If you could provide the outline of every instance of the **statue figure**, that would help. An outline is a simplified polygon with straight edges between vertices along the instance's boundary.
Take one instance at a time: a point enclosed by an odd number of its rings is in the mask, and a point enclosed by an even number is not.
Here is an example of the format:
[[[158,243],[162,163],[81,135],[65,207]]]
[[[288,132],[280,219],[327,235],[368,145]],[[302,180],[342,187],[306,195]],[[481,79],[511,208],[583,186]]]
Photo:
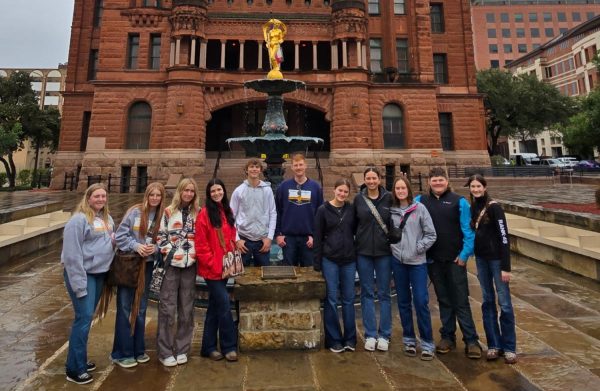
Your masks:
[[[283,61],[283,53],[281,47],[288,29],[284,23],[277,19],[271,19],[263,25],[263,33],[268,51],[271,69],[267,76],[267,79],[283,79],[283,76],[280,70],[280,65]]]

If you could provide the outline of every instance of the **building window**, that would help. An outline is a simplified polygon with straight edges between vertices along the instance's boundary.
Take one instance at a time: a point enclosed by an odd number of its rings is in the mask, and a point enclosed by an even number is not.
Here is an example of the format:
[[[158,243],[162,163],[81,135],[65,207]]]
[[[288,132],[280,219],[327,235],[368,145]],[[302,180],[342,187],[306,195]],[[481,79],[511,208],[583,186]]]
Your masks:
[[[149,65],[149,69],[153,69],[157,70],[160,69],[160,62],[161,40],[161,34],[151,34],[150,39],[150,46]]]
[[[439,113],[438,118],[439,116],[440,133],[442,148],[444,150],[454,150],[453,138],[452,115],[451,113]]]
[[[521,13],[516,13],[515,12],[514,17],[515,22],[523,22],[523,14]]]
[[[504,53],[512,53],[512,44],[504,44],[503,47]]]
[[[405,14],[405,0],[394,0],[394,14],[398,15],[403,14]]]
[[[383,110],[383,134],[384,148],[404,148],[403,116],[402,108],[394,104],[387,104]]]
[[[525,29],[523,28],[516,28],[516,36],[519,38],[524,38],[525,36]]]
[[[376,73],[382,73],[382,58],[381,39],[370,39],[370,68],[371,72]]]
[[[510,65],[510,64],[512,61],[512,59],[506,59],[504,63],[505,67],[509,65]]]
[[[369,0],[368,3],[368,13],[371,15],[379,15],[380,13],[380,9],[379,0]]]
[[[521,53],[527,53],[527,45],[525,44],[518,44],[518,52]]]
[[[81,132],[80,147],[80,151],[82,152],[86,151],[87,144],[89,132],[91,116],[91,112],[89,111],[84,111],[83,113],[82,126]]]
[[[99,27],[101,23],[103,11],[103,0],[95,0],[94,4],[93,25],[95,27]]]
[[[531,27],[530,32],[531,37],[535,38],[540,37],[540,33],[539,28],[532,28]]]
[[[511,37],[511,33],[510,29],[502,29],[502,37],[505,38],[509,38]]]
[[[160,6],[161,1],[159,0],[144,0],[143,2],[143,6],[146,7],[153,7],[160,8],[161,4]]]
[[[587,12],[586,15],[587,20],[589,20],[595,17],[593,16],[595,15],[594,12]]]
[[[496,38],[496,29],[488,29],[487,32],[488,38]]]
[[[433,57],[434,63],[434,82],[441,84],[448,84],[447,58],[446,54],[434,53]]]
[[[545,28],[545,36],[548,37],[553,37],[554,35],[554,33],[553,28]]]
[[[501,12],[500,17],[501,22],[506,23],[510,22],[509,21],[509,17],[508,13],[502,13]]]
[[[562,34],[567,32],[568,30],[568,28],[559,28],[559,33]]]
[[[431,3],[430,6],[431,30],[434,33],[442,33],[445,31],[444,20],[443,8],[443,4],[435,3]]]
[[[397,39],[396,42],[397,59],[398,63],[397,62],[398,73],[403,74],[410,72],[408,52],[408,39]]]
[[[499,60],[490,60],[490,67],[493,68],[499,68]]]
[[[498,53],[498,48],[497,44],[490,44],[489,47],[489,52],[492,53]]]
[[[95,80],[97,76],[98,65],[99,59],[98,53],[98,49],[92,49],[90,52],[88,66],[88,77],[87,75],[88,80]]]
[[[538,43],[534,43],[533,42],[532,47],[534,50],[539,48],[539,47],[542,45]]]
[[[139,34],[128,34],[127,61],[127,69],[137,69],[138,65],[139,43]]]
[[[578,22],[581,21],[581,16],[580,12],[573,12],[572,15],[572,19],[574,22]]]
[[[495,21],[495,14],[493,13],[486,13],[486,22],[490,23],[494,23]]]
[[[552,13],[548,12],[543,12],[543,18],[544,22],[547,22],[552,21]]]
[[[128,122],[126,144],[126,149],[148,149],[151,130],[152,111],[149,104],[145,102],[136,102],[130,107],[128,115]]]
[[[563,12],[558,12],[557,14],[557,18],[559,22],[566,22],[566,14]]]

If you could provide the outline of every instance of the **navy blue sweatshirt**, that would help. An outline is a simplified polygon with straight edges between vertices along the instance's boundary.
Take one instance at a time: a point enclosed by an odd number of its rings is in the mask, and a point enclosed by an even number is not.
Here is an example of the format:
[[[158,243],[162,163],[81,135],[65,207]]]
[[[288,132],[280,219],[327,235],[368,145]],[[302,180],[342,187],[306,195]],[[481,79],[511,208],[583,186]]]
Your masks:
[[[275,198],[277,213],[277,220],[275,236],[286,235],[312,236],[314,232],[314,220],[316,212],[319,206],[323,204],[323,197],[322,190],[319,184],[311,179],[307,179],[303,184],[299,184],[293,178],[282,182],[277,190]]]

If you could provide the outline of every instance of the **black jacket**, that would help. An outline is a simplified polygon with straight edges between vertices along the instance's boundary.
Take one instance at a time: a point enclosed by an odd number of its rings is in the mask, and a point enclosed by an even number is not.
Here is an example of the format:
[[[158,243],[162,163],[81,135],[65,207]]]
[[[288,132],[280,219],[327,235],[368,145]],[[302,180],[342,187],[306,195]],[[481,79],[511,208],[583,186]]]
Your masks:
[[[346,202],[340,211],[328,202],[326,202],[317,209],[315,220],[315,229],[313,246],[314,258],[313,266],[315,270],[321,270],[322,257],[342,265],[356,260],[356,254],[354,250],[353,235],[354,217],[352,204]]]
[[[366,256],[375,257],[391,255],[391,249],[386,235],[370,210],[363,196],[367,196],[367,188],[363,185],[360,193],[354,198],[355,230],[355,245],[357,254]],[[377,200],[371,200],[375,206],[385,224],[389,229],[391,198],[391,194],[381,186],[379,188],[379,196]]]
[[[501,206],[497,203],[491,203],[475,231],[475,243],[474,248],[476,257],[486,260],[501,260],[501,271],[511,272],[510,249],[508,230],[505,215]],[[475,223],[485,205],[483,201],[476,199],[471,209],[473,223]]]

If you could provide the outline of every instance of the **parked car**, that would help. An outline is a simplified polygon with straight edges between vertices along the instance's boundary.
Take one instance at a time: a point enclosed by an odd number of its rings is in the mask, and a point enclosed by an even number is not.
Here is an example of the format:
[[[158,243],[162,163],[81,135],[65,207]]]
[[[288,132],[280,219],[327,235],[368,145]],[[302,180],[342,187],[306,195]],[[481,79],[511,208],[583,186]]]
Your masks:
[[[556,158],[566,164],[566,166],[571,167],[571,168],[576,167],[579,162],[576,158],[572,157],[558,157],[560,158]]]
[[[547,159],[541,159],[540,164],[543,166],[554,168],[561,171],[570,171],[574,170],[565,163],[558,159],[554,158],[549,158]]]
[[[510,160],[512,165],[519,166],[525,166],[538,165],[540,164],[540,160],[537,154],[533,153],[518,153],[510,156]]]
[[[580,168],[600,168],[600,163],[599,163],[594,160],[582,160],[577,163],[577,167]]]

